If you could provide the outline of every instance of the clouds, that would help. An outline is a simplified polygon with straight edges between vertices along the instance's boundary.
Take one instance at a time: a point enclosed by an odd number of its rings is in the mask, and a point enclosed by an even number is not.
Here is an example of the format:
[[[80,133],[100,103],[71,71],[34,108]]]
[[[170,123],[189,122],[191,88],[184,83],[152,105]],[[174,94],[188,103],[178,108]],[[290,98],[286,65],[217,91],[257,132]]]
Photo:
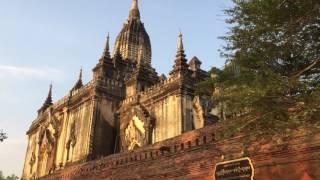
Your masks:
[[[0,79],[11,79],[13,78],[18,79],[22,79],[41,80],[48,80],[52,81],[53,80],[58,81],[62,79],[63,77],[63,72],[57,69],[48,67],[24,67],[20,66],[6,65],[0,64]]]

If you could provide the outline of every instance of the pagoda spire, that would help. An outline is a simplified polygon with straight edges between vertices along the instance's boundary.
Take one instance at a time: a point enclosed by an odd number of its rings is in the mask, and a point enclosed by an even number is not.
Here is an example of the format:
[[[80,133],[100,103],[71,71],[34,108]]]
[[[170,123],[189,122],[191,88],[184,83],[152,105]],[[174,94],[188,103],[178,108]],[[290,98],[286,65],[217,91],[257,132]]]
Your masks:
[[[180,30],[178,37],[178,46],[177,50],[178,52],[183,51],[184,51],[183,40],[183,36]]]
[[[82,67],[81,67],[79,75],[79,77],[76,83],[72,89],[72,90],[76,90],[81,88],[83,85],[82,78],[83,72]]]
[[[80,70],[79,77],[78,81],[81,81],[82,83],[83,70],[81,66]]]
[[[133,0],[132,3],[131,10],[136,9],[138,9],[138,0]]]
[[[140,12],[138,6],[138,0],[132,0],[132,3],[129,16],[129,19],[140,19]]]
[[[43,112],[49,107],[53,104],[52,101],[52,82],[49,87],[49,90],[48,95],[44,103],[40,109],[38,111],[39,114]]]
[[[103,51],[102,59],[110,59],[111,58],[110,53],[110,47],[109,42],[110,44],[110,38],[109,33],[108,33],[105,46],[104,53]]]
[[[52,83],[50,83],[48,95],[44,104],[51,105],[52,105],[52,86],[53,88]]]
[[[188,66],[186,57],[183,44],[183,36],[181,32],[179,32],[178,39],[178,45],[177,50],[175,63],[173,67],[173,69],[170,73],[170,75],[176,73],[176,72],[180,72],[188,70],[189,66]]]
[[[184,61],[187,62],[186,58],[184,57],[186,57],[183,44],[183,36],[181,32],[179,32],[178,39],[178,44],[176,56],[177,59],[176,60],[182,61],[186,60]]]

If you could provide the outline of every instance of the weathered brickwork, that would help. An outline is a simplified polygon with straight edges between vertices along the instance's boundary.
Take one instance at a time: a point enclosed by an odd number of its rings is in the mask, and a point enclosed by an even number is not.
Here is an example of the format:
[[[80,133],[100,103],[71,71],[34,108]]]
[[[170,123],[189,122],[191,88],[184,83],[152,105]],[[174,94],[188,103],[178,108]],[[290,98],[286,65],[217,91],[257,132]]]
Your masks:
[[[305,178],[311,178],[315,179],[320,176],[320,133],[315,135],[304,131],[296,131],[295,135],[281,142],[273,142],[260,140],[248,143],[250,148],[246,148],[242,142],[246,141],[247,136],[244,135],[216,141],[215,134],[220,127],[218,126],[209,126],[202,129],[189,132],[175,138],[171,139],[152,145],[141,148],[134,151],[112,155],[104,158],[86,163],[72,165],[51,175],[41,178],[50,180],[61,179],[108,179],[112,180],[119,179],[206,179],[214,179],[214,168],[216,163],[243,157],[250,157],[253,163],[255,174],[254,179],[272,180],[276,179],[287,180],[299,180]]]

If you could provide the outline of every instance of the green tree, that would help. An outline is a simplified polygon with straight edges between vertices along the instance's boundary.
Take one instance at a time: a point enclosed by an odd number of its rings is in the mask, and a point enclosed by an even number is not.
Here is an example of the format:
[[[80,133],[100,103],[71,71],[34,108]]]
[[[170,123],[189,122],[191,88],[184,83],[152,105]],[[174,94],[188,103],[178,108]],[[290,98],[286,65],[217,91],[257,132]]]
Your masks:
[[[246,121],[246,126],[253,128],[259,128],[272,130],[283,129],[283,127],[294,127],[299,126],[308,122],[319,122],[320,112],[320,6],[319,1],[315,0],[234,0],[234,7],[225,11],[229,16],[227,23],[232,25],[229,34],[222,38],[228,43],[224,48],[223,54],[227,59],[227,64],[223,70],[217,72],[217,77],[213,79],[215,86],[219,87],[220,93],[216,100],[224,103],[228,108],[230,114],[241,115],[254,120]]]
[[[19,177],[13,174],[10,176],[8,176],[5,178],[2,171],[0,169],[0,180],[18,180],[19,178]]]
[[[205,94],[210,94],[208,95],[212,94],[213,91],[215,86],[215,82],[213,78],[216,74],[222,70],[216,69],[218,68],[213,67],[209,72],[209,73],[211,76],[206,78],[202,81],[197,84],[196,87],[196,94],[202,95]]]
[[[3,142],[6,138],[7,140],[7,136],[6,133],[3,132],[3,130],[0,130],[0,142]]]
[[[13,174],[11,176],[7,176],[6,180],[18,180],[19,178],[19,177]]]
[[[0,170],[0,180],[4,180],[3,172]]]

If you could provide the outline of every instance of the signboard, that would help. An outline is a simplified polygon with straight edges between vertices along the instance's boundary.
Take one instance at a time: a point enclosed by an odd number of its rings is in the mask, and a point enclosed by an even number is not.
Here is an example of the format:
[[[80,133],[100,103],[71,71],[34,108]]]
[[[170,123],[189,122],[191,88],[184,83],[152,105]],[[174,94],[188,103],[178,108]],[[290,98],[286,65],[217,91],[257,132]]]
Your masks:
[[[216,180],[253,180],[254,173],[254,169],[252,164],[250,158],[240,158],[242,159],[238,159],[230,161],[221,162],[216,164],[214,173],[215,179]]]

